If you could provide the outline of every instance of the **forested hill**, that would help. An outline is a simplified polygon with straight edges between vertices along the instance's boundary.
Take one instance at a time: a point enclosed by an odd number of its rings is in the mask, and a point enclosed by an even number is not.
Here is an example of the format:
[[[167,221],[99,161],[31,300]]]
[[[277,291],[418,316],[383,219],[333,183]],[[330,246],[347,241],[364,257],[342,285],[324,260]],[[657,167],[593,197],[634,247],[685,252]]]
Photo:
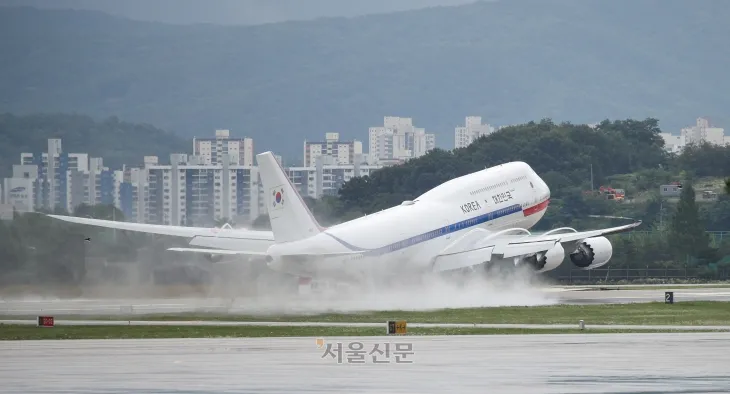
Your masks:
[[[348,218],[379,211],[412,199],[443,182],[468,173],[510,161],[525,161],[546,181],[551,190],[551,207],[545,219],[538,224],[539,229],[585,225],[584,219],[589,215],[608,215],[632,217],[645,220],[645,228],[651,228],[660,216],[659,185],[674,182],[692,182],[704,179],[702,187],[711,179],[730,177],[730,148],[707,144],[689,147],[679,156],[666,154],[656,119],[637,120],[627,119],[601,122],[594,128],[584,125],[561,123],[546,120],[508,127],[476,141],[468,147],[451,151],[437,150],[403,165],[384,168],[367,177],[355,178],[344,184],[340,190],[338,199],[321,202],[315,208],[334,218]],[[730,199],[724,198],[716,203],[705,207],[706,226],[714,230],[726,230],[730,228]],[[629,204],[618,204],[602,197],[585,194],[591,189],[591,166],[595,190],[601,185],[625,189]],[[722,182],[712,188],[724,195]]]
[[[530,165],[546,182],[551,189],[553,197],[559,198],[573,191],[590,189],[591,166],[595,184],[600,186],[608,177],[618,174],[627,174],[645,170],[668,169],[676,164],[664,151],[664,141],[659,135],[657,119],[603,121],[594,129],[586,125],[576,125],[568,123],[557,124],[549,119],[508,127],[482,138],[467,147],[451,151],[437,150],[400,166],[388,167],[374,173],[370,177],[356,178],[343,186],[340,192],[341,199],[350,206],[360,208],[367,213],[398,204],[405,199],[411,199],[448,180],[479,170],[512,161],[523,161]]]
[[[19,164],[20,153],[26,152],[39,153],[47,151],[47,139],[52,138],[62,138],[62,151],[70,153],[88,153],[93,157],[103,157],[105,166],[118,170],[123,163],[129,166],[141,165],[145,155],[159,155],[162,162],[167,162],[170,153],[188,153],[191,149],[190,144],[182,138],[149,125],[128,123],[113,117],[98,121],[84,115],[56,114],[38,114],[23,116],[17,116],[10,114],[0,114],[0,178],[12,175],[12,164]]]
[[[337,131],[344,138],[366,139],[367,127],[382,124],[383,115],[412,117],[417,125],[437,134],[437,144],[448,149],[453,146],[453,129],[468,115],[480,115],[494,125],[514,124],[544,118],[584,123],[607,118],[659,118],[663,130],[674,131],[705,115],[719,125],[730,124],[725,64],[729,64],[730,10],[725,0],[639,0],[633,1],[509,0],[352,18],[336,18],[245,27],[201,25],[180,26],[131,21],[85,11],[43,11],[26,8],[0,8],[0,91],[0,110],[12,112],[82,112],[99,118],[114,115],[131,121],[150,123],[186,136],[207,134],[216,128],[228,128],[238,134],[253,137],[259,150],[276,149],[285,156],[300,156],[302,139],[319,139],[324,132]]]

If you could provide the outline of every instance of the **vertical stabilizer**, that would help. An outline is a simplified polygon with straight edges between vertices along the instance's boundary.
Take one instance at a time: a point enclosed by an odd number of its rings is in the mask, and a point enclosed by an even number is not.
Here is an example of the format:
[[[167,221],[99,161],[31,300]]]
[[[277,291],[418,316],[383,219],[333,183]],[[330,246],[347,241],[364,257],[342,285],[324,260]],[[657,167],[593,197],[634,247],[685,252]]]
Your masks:
[[[261,180],[263,185],[265,202],[266,202],[274,238],[276,243],[296,241],[310,237],[322,231],[316,220],[274,156],[271,152],[265,152],[257,155],[257,161]]]

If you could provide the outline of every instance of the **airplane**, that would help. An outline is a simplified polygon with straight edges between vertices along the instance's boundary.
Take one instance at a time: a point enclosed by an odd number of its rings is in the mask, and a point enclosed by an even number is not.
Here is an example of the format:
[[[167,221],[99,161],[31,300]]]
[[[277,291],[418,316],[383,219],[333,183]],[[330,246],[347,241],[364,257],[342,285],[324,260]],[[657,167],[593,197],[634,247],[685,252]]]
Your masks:
[[[632,230],[640,225],[641,221],[616,227],[584,231],[566,227],[554,229],[541,234],[532,234],[529,230],[544,216],[550,201],[550,188],[526,162],[509,162],[449,180],[417,197],[390,208],[326,228],[319,224],[271,152],[256,155],[264,190],[272,231],[257,231],[228,228],[216,229],[132,223],[54,215],[48,216],[70,222],[126,230],[191,238],[189,244],[193,248],[173,248],[169,250],[235,258],[262,259],[270,269],[305,279],[350,281],[368,283],[406,276],[439,273],[472,268],[486,263],[509,262],[517,266],[526,265],[538,274],[556,269],[567,257],[578,269],[589,270],[608,264],[613,252],[612,243],[604,236]]]

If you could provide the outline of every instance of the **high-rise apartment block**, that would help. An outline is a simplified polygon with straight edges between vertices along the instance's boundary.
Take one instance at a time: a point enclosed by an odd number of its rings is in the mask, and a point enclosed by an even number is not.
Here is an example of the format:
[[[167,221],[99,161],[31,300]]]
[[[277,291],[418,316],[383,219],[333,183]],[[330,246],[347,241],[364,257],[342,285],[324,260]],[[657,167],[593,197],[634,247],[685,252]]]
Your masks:
[[[67,153],[62,151],[62,143],[60,139],[49,139],[47,152],[37,153],[20,153],[20,165],[13,165],[13,178],[7,178],[4,182],[6,192],[4,198],[5,203],[13,206],[17,211],[22,212],[44,209],[51,211],[59,209],[71,212],[80,204],[113,204],[115,195],[114,186],[114,173],[104,166],[102,158],[91,158],[85,153]],[[11,189],[17,192],[10,193]]]
[[[665,144],[665,148],[668,152],[675,153],[679,153],[686,145],[695,144],[708,143],[718,145],[730,145],[730,136],[725,136],[724,128],[712,127],[708,119],[701,117],[696,119],[696,124],[694,126],[681,129],[680,134],[676,135],[669,133],[659,133],[664,140]]]
[[[708,119],[700,117],[696,121],[696,125],[692,127],[684,128],[681,131],[681,136],[683,137],[686,144],[700,143],[705,142],[718,145],[723,145],[727,143],[724,133],[724,129],[711,126]]]
[[[338,191],[344,183],[355,177],[368,176],[372,172],[382,167],[364,164],[357,161],[353,164],[338,164],[332,156],[319,156],[315,161],[314,165],[305,167],[290,167],[286,169],[289,178],[294,186],[298,188],[300,195],[315,198],[320,198],[324,196],[336,196]]]
[[[478,116],[469,116],[465,118],[465,126],[455,127],[455,148],[463,148],[469,145],[480,137],[485,136],[495,131],[494,128],[488,124],[482,124],[482,118]]]
[[[119,201],[120,209],[128,216],[133,217],[139,222],[155,223],[169,225],[178,225],[211,226],[218,220],[226,219],[244,223],[254,220],[260,213],[258,172],[256,167],[231,164],[231,157],[219,157],[220,165],[202,165],[193,158],[183,162],[183,156],[173,154],[169,165],[149,164],[142,169],[131,169],[124,174],[125,182],[119,187],[125,191]]]
[[[215,130],[215,138],[193,138],[193,155],[199,157],[203,165],[220,165],[222,161],[222,157],[226,155],[230,157],[231,163],[235,165],[250,166],[254,166],[254,147],[252,138],[239,138],[241,139],[230,138],[230,130]]]
[[[422,156],[431,150],[435,148],[436,143],[435,138],[435,134],[429,134],[425,133],[425,129],[414,127],[412,118],[405,118],[385,116],[383,126],[369,128],[369,159],[372,164],[386,164],[403,162],[412,158],[416,158]]]
[[[349,141],[339,141],[339,133],[325,133],[325,141],[321,142],[304,141],[303,167],[309,167],[314,166],[317,158],[321,156],[327,156],[332,158],[337,165],[344,165],[353,164],[357,161],[360,161],[362,156],[362,142],[357,140]]]

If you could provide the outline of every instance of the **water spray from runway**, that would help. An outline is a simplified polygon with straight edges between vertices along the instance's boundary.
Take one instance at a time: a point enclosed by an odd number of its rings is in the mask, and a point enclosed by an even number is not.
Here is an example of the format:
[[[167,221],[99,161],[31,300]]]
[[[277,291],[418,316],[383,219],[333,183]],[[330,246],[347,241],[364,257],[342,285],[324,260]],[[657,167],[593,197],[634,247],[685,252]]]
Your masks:
[[[480,268],[466,276],[452,275],[429,275],[419,279],[408,277],[388,283],[375,283],[373,287],[353,286],[330,288],[303,295],[298,293],[297,278],[273,272],[263,264],[215,264],[211,266],[211,281],[204,288],[187,286],[130,283],[80,288],[76,295],[60,297],[39,296],[31,292],[20,296],[0,297],[11,304],[0,302],[0,313],[21,314],[44,310],[58,310],[65,314],[125,314],[131,311],[137,315],[147,314],[196,313],[274,315],[289,314],[354,313],[368,311],[403,310],[420,311],[453,308],[550,305],[559,302],[554,293],[547,291],[549,284],[544,281],[544,277],[525,270],[493,270],[486,272]]]
[[[481,272],[470,274],[468,279],[462,280],[437,276],[430,276],[417,283],[391,283],[387,286],[377,285],[369,289],[357,287],[348,288],[328,289],[303,296],[270,296],[264,295],[251,299],[242,298],[232,301],[230,313],[261,314],[306,314],[331,312],[336,313],[344,313],[368,311],[401,310],[419,311],[452,308],[549,305],[557,303],[544,288],[547,285],[527,272],[516,270],[506,274],[496,275]]]

